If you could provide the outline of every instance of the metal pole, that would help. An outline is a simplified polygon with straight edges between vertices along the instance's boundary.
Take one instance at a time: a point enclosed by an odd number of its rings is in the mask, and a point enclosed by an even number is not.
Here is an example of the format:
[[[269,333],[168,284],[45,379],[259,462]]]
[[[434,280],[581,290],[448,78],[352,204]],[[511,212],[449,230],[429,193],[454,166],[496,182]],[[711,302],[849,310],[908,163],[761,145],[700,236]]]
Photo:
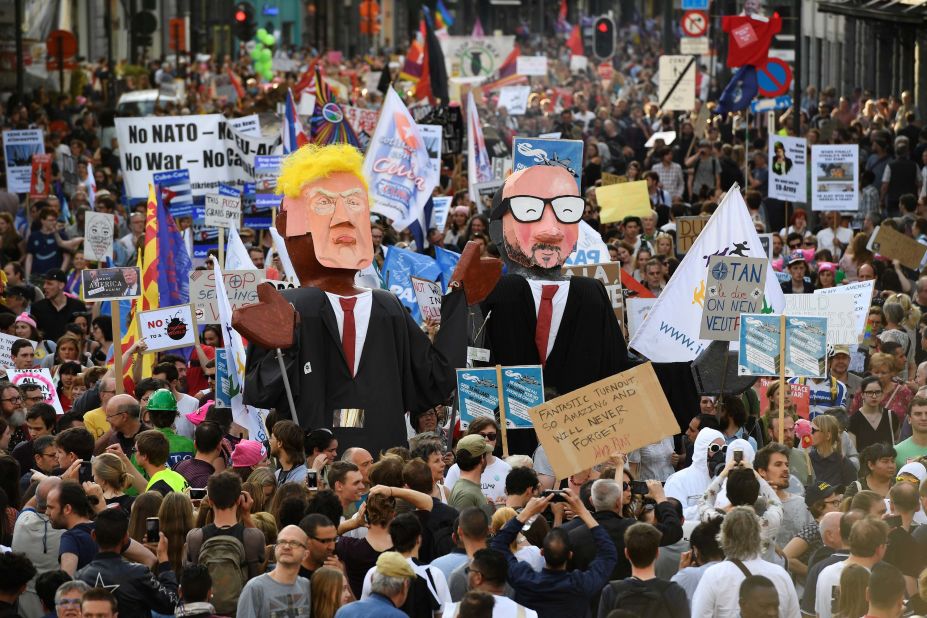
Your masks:
[[[663,54],[671,54],[675,49],[675,38],[673,28],[675,14],[674,9],[674,4],[672,0],[664,0],[663,5]]]
[[[803,92],[802,71],[802,4],[801,0],[793,0],[793,8],[795,28],[795,38],[794,42],[795,52],[795,59],[793,69],[793,74],[795,98],[793,102],[793,110],[794,114],[793,121],[793,128],[795,136],[801,136],[801,101]]]
[[[16,86],[17,92],[21,99],[24,95],[24,55],[22,29],[24,20],[22,0],[15,0],[15,38],[16,60]]]
[[[292,393],[291,387],[285,365],[282,349],[278,348],[276,350],[284,385],[288,403],[290,409],[293,422],[299,425],[298,417]]]
[[[104,20],[106,32],[107,44],[108,79],[106,96],[107,102],[111,105],[115,104],[114,80],[115,76],[113,58],[113,37],[112,0],[104,0]]]

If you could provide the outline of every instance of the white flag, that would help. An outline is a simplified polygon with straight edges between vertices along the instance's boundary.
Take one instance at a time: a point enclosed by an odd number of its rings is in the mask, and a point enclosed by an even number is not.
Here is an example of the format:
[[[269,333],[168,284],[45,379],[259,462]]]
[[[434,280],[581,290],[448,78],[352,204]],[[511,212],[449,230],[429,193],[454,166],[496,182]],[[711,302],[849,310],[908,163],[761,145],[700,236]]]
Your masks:
[[[299,285],[299,279],[291,261],[283,238],[275,228],[272,226],[268,228],[273,239],[273,243],[282,264],[286,278],[292,283]]]
[[[699,235],[630,342],[630,347],[654,362],[685,362],[693,360],[711,341],[699,339],[707,275],[707,262],[710,255],[732,255],[746,257],[769,258],[762,246],[738,186],[734,184]],[[763,311],[780,313],[785,307],[784,296],[772,267],[768,263]]]
[[[263,441],[266,437],[263,421],[258,410],[243,404],[243,393],[245,376],[246,354],[241,335],[232,326],[232,310],[224,283],[222,273],[217,260],[213,260],[213,265],[215,277],[216,297],[220,323],[223,333],[224,345],[231,382],[237,387],[237,392],[232,396],[231,401],[233,420],[240,425],[248,430],[250,439]]]
[[[247,249],[244,245],[235,227],[229,227],[228,236],[228,240],[225,255],[225,259],[224,270],[256,270],[256,267],[251,259]]]
[[[477,110],[471,91],[468,95],[467,107],[468,165],[468,176],[470,200],[482,208],[479,197],[474,185],[478,183],[489,182],[493,180],[492,167],[486,148]]]

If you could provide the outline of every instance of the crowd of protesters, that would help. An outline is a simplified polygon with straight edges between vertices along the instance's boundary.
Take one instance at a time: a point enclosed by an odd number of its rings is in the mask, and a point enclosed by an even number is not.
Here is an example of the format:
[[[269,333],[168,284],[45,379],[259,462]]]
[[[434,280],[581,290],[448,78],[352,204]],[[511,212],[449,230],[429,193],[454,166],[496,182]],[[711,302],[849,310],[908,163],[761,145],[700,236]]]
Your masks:
[[[927,612],[927,277],[871,252],[868,242],[876,225],[887,225],[927,245],[927,130],[907,93],[885,98],[810,88],[780,121],[787,132],[796,113],[808,143],[856,143],[860,149],[860,205],[857,211],[820,213],[767,198],[767,127],[751,127],[747,144],[739,115],[698,126],[697,116],[661,111],[652,79],[661,50],[655,22],[622,25],[611,78],[569,70],[569,52],[560,39],[521,37],[522,54],[546,53],[549,76],[533,79],[527,112],[512,117],[491,92],[478,103],[485,134],[506,150],[514,136],[554,132],[585,143],[581,174],[587,205],[584,220],[600,232],[614,261],[658,296],[678,266],[675,220],[680,216],[711,213],[734,182],[741,188],[758,231],[772,233],[773,261],[785,293],[801,293],[858,281],[876,281],[865,338],[859,348],[834,347],[825,380],[795,380],[808,388],[807,412],[789,396],[780,422],[775,388],[694,402],[684,434],[611,459],[558,482],[543,450],[502,459],[499,423],[489,418],[459,430],[444,405],[408,418],[409,441],[380,454],[337,442],[328,428],[301,428],[272,409],[266,417],[267,443],[251,439],[215,401],[215,350],[223,344],[221,330],[207,326],[189,357],[161,354],[148,372],[143,342],[120,352],[132,378],[115,378],[111,363],[119,338],[101,304],[79,301],[83,216],[90,209],[117,215],[115,263],[135,265],[144,231],[144,207],[125,204],[105,63],[82,74],[71,96],[37,90],[26,98],[10,96],[0,109],[2,128],[44,128],[47,152],[76,156],[81,183],[66,194],[57,165],[53,195],[37,202],[0,190],[3,280],[0,331],[18,338],[7,362],[14,369],[49,368],[62,412],[58,413],[40,386],[0,382],[0,543],[11,551],[0,555],[0,616],[313,616],[600,616],[893,616]],[[270,113],[297,75],[265,87],[252,76],[249,60],[199,60],[193,64],[150,63],[144,70],[115,66],[118,90],[140,89],[181,77],[187,98],[155,113]],[[466,169],[458,155],[447,155],[438,192],[455,197],[446,230],[430,229],[429,244],[457,250],[473,239],[493,253],[483,206],[468,200]],[[651,215],[600,225],[595,193],[604,173],[648,181]],[[381,97],[364,86],[367,71],[390,69],[385,57],[322,62],[327,74],[348,84],[354,104],[376,108]],[[375,254],[382,260],[382,246],[413,241],[380,221],[372,224]],[[256,267],[264,268],[265,235],[242,229]],[[230,74],[243,83],[237,102],[217,94],[217,83]],[[701,99],[717,101],[718,81],[702,74]],[[676,130],[673,142],[646,146],[654,131]]]

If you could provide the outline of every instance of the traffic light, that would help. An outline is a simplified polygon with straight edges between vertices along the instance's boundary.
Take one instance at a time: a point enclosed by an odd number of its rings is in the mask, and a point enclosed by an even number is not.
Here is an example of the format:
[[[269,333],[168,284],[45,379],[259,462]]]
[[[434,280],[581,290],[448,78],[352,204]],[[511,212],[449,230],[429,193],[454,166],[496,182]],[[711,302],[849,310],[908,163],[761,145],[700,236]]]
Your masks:
[[[593,35],[593,49],[595,56],[601,59],[607,59],[613,57],[615,50],[615,26],[613,20],[606,16],[601,16],[595,20]]]
[[[253,39],[256,33],[257,27],[254,8],[252,4],[248,2],[237,2],[233,15],[234,27],[234,33],[237,38],[242,41],[249,41]]]

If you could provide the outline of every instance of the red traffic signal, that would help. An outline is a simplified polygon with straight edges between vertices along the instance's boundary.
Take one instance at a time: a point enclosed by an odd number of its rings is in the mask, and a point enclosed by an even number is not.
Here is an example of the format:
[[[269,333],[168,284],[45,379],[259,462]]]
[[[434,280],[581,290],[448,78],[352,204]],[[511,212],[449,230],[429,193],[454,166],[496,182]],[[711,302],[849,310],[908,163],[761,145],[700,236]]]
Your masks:
[[[244,41],[248,41],[254,38],[257,29],[257,25],[255,17],[255,10],[253,6],[250,2],[237,2],[233,15],[234,19],[233,32],[238,39]]]
[[[613,57],[615,50],[615,26],[613,20],[606,16],[602,16],[596,19],[593,34],[593,49],[595,56],[603,60]]]
[[[606,23],[602,22],[600,23],[599,23],[597,28],[599,32],[603,32],[603,33],[608,31],[608,26]]]
[[[237,10],[234,17],[236,22],[242,23],[247,21],[248,16],[245,10]]]

